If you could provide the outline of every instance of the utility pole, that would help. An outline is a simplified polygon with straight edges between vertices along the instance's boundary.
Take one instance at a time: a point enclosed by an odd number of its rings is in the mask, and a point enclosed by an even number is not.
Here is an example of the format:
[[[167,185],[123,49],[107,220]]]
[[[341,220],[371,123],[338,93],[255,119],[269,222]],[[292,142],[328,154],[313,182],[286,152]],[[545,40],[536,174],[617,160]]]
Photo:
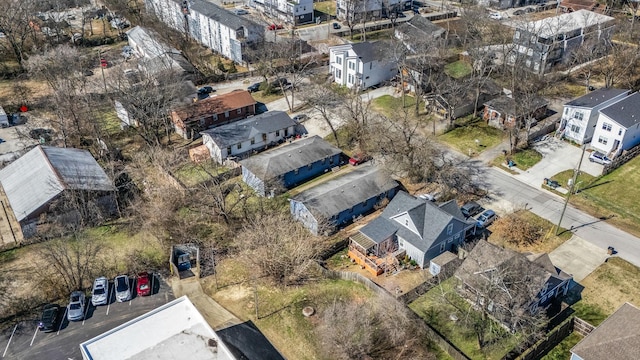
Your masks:
[[[559,235],[561,224],[563,218],[570,198],[573,193],[574,187],[576,183],[577,177],[580,171],[581,166],[584,156],[586,148],[586,144],[582,146],[582,151],[580,159],[578,165],[576,169],[574,169],[574,173],[569,188],[569,192],[566,197],[562,212],[561,213],[560,218],[556,227],[555,236]]]

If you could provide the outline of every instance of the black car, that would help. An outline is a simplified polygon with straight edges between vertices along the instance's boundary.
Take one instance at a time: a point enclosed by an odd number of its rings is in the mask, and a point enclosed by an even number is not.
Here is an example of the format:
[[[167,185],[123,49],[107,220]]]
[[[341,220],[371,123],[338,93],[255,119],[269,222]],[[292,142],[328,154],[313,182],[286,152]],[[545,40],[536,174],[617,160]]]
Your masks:
[[[402,12],[397,12],[396,16],[399,18],[406,18],[406,15]]]
[[[525,11],[523,9],[519,9],[519,10],[514,11],[513,15],[517,15],[516,16],[525,14]]]
[[[60,306],[56,304],[46,304],[43,308],[41,319],[38,327],[41,331],[50,332],[55,330],[57,325],[60,311]]]
[[[475,202],[471,201],[463,205],[460,210],[465,217],[468,218],[478,214],[485,210],[482,206]]]
[[[51,141],[53,133],[53,129],[38,128],[30,130],[29,135],[31,138],[37,140],[47,142]]]
[[[251,93],[256,92],[260,90],[261,83],[258,82],[251,85],[247,88],[247,91]]]
[[[332,25],[333,29],[336,29],[337,30],[341,28],[341,25],[339,23],[335,22]]]
[[[198,89],[198,94],[209,94],[214,92],[217,91],[210,86],[205,86]]]

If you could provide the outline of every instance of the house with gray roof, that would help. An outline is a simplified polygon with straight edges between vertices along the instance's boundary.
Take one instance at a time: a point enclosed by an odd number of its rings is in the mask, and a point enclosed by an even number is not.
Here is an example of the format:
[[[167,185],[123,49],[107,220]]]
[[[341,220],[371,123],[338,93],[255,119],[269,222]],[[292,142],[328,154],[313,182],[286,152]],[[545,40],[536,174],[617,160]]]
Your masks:
[[[571,349],[571,356],[570,360],[598,360],[602,359],[613,360],[620,360],[637,359],[640,346],[640,309],[629,303],[625,303],[590,333]]]
[[[332,77],[337,84],[351,88],[357,88],[363,90],[394,78],[398,73],[398,66],[396,61],[390,58],[388,49],[392,46],[388,41],[379,41],[377,42],[365,42],[344,44],[330,47],[330,62],[329,66]]]
[[[483,119],[490,125],[499,129],[512,128],[521,122],[532,120],[534,123],[544,118],[547,112],[548,100],[536,95],[528,97],[517,94],[513,94],[513,96],[507,96],[505,95],[495,98],[484,103]]]
[[[564,104],[563,111],[558,132],[564,137],[580,145],[591,142],[599,115],[600,110],[628,96],[629,90],[610,88],[601,88],[582,96],[572,100]]]
[[[350,237],[349,256],[373,273],[379,274],[384,270],[382,264],[373,267],[367,260],[383,258],[388,254],[401,250],[422,268],[429,266],[430,261],[445,252],[455,250],[464,242],[467,237],[475,232],[475,221],[467,221],[454,200],[439,204],[413,196],[401,190],[385,208],[382,214],[359,230],[354,236]]]
[[[158,40],[158,35],[151,30],[137,26],[126,32],[129,45],[140,59],[138,66],[141,70],[151,75],[155,75],[171,71],[181,75],[195,72],[194,68],[182,55],[180,51]]]
[[[211,2],[203,0],[145,0],[145,11],[155,14],[158,19],[179,32],[185,32],[199,43],[217,53],[238,63],[242,63],[245,59],[245,48],[264,37],[265,27],[245,17],[240,16]]]
[[[339,165],[341,150],[317,136],[301,139],[289,144],[270,150],[241,161],[243,181],[255,190],[257,194],[263,196],[267,195],[272,196],[285,190],[296,186],[322,174]]]
[[[48,212],[52,203],[68,191],[80,191],[94,194],[102,198],[112,198],[115,188],[111,180],[89,152],[85,150],[70,148],[61,148],[45,146],[36,146],[17,160],[0,170],[0,183],[2,187],[2,203],[5,208],[6,214],[15,220],[19,227],[11,226],[12,240],[18,236],[14,234],[20,231],[25,238],[34,235],[36,231],[36,225],[41,214]]]
[[[454,275],[459,280],[458,293],[476,306],[482,307],[499,321],[509,328],[517,327],[518,315],[514,319],[513,314],[521,314],[524,310],[534,315],[541,309],[547,308],[554,300],[562,298],[567,293],[572,277],[554,265],[547,254],[525,254],[494,245],[484,240],[480,240],[468,254]]]
[[[203,143],[208,149],[212,159],[221,164],[229,157],[240,157],[248,153],[264,149],[269,146],[273,146],[287,138],[294,135],[296,123],[286,112],[280,111],[270,111],[257,115],[238,121],[219,126],[199,133],[203,136]]]
[[[413,16],[410,20],[397,26],[394,33],[395,37],[402,41],[409,51],[415,53],[427,48],[427,45],[444,38],[446,31],[445,29],[433,23],[429,20],[422,16]]]
[[[383,171],[367,162],[357,167],[348,173],[337,176],[304,191],[290,199],[290,210],[293,217],[304,224],[314,235],[334,227],[338,227],[348,224],[358,217],[370,211],[381,204],[387,199],[392,198],[398,190],[399,184]]]
[[[640,144],[640,93],[636,92],[600,110],[593,137],[591,143],[591,147],[605,154],[608,154],[611,159],[622,152]]]

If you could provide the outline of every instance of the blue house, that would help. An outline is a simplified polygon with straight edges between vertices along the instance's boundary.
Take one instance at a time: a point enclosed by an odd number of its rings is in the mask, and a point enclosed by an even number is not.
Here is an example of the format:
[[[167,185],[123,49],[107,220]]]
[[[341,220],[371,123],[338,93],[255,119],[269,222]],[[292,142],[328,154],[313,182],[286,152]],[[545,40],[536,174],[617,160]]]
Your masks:
[[[290,199],[290,210],[295,219],[302,222],[313,234],[317,234],[325,225],[329,227],[334,226],[338,227],[351,222],[357,217],[368,212],[386,199],[392,198],[397,191],[399,184],[383,171],[371,165],[363,165],[348,173],[331,179],[307,190]]]
[[[241,161],[242,169],[242,179],[261,196],[269,195],[271,196],[284,190],[294,187],[327,171],[331,168],[339,165],[341,150],[325,141],[317,135],[312,137],[303,139],[281,147],[270,150]]]
[[[401,190],[387,206],[381,215],[362,228],[359,232],[350,238],[349,256],[366,267],[372,272],[379,274],[382,270],[379,265],[370,263],[367,259],[376,258],[383,258],[388,254],[401,250],[421,267],[428,267],[431,260],[446,251],[451,251],[464,242],[465,238],[475,232],[475,221],[466,221],[454,199],[439,205],[430,201],[414,197]]]

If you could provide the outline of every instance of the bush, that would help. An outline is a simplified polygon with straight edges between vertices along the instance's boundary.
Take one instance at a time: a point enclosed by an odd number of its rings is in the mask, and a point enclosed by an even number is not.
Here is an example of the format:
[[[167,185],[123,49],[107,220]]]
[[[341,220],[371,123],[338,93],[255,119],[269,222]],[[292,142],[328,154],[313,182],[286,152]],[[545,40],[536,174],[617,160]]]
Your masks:
[[[543,238],[545,231],[542,227],[526,220],[518,215],[517,213],[512,213],[496,220],[493,226],[493,233],[498,234],[508,242],[519,245],[529,245],[537,242]]]

